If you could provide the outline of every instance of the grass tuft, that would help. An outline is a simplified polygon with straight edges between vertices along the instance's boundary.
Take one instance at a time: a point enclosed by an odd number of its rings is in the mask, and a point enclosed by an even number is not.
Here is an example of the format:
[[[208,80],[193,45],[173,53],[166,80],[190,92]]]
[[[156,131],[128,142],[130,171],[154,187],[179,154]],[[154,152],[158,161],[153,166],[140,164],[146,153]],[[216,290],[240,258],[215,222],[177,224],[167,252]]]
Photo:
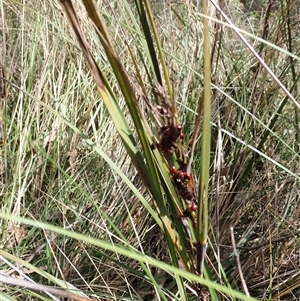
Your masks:
[[[75,17],[72,27],[60,2],[45,3],[40,1],[16,2],[3,0],[0,4],[2,32],[1,36],[0,87],[0,160],[1,249],[0,254],[2,294],[4,300],[57,300],[61,298],[108,300],[207,300],[206,289],[210,291],[210,300],[297,300],[299,295],[298,240],[299,201],[299,106],[296,101],[299,95],[299,57],[298,1],[252,1],[252,5],[232,0],[220,7],[210,0],[207,13],[198,2],[98,1],[72,1],[73,5],[68,7],[69,17]],[[193,160],[191,168],[200,202],[207,198],[207,212],[199,210],[198,231],[194,229],[189,217],[182,222],[180,218],[188,206],[178,194],[178,186],[169,171],[170,160],[158,150],[162,129],[167,117],[154,115],[157,105],[165,105],[170,101],[174,123],[182,125],[185,138],[181,146]],[[203,278],[199,277],[199,257],[193,243],[208,243]],[[211,104],[203,104],[204,89],[211,90]],[[203,63],[204,59],[212,65],[205,71]],[[203,51],[209,37],[209,51]],[[203,149],[203,141],[212,146]],[[203,21],[206,15],[209,32]],[[66,7],[71,1],[61,1]],[[232,226],[234,243],[229,230]]]

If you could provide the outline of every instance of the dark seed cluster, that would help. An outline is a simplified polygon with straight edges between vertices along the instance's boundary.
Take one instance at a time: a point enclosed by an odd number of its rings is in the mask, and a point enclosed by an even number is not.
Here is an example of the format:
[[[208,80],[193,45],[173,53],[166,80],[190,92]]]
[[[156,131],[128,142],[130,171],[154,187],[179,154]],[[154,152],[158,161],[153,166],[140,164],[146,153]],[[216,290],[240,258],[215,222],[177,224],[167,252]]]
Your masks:
[[[198,208],[195,194],[193,180],[191,174],[186,173],[186,166],[177,160],[178,165],[182,167],[177,170],[175,166],[171,165],[169,168],[170,174],[175,187],[179,195],[187,204],[187,209],[183,212],[184,216],[192,219],[195,227],[196,225],[196,213]],[[182,125],[179,124],[174,126],[170,125],[163,125],[160,130],[160,139],[158,145],[158,149],[166,158],[168,163],[172,160],[168,160],[174,155],[180,153],[179,147],[180,141],[181,143],[185,136],[182,130]]]
[[[189,158],[184,146],[183,140],[185,137],[182,125],[177,122],[178,117],[177,110],[175,106],[175,102],[170,99],[163,86],[157,85],[155,90],[160,100],[160,104],[153,111],[157,119],[162,126],[160,126],[159,137],[159,141],[157,145],[158,150],[166,160],[169,166],[170,176],[178,194],[186,203],[186,209],[183,213],[183,217],[190,218],[193,222],[194,226],[196,226],[196,213],[198,208],[193,178],[189,171],[187,169],[187,162]]]
[[[193,183],[191,174],[189,174],[182,170],[176,170],[176,166],[171,166],[169,170],[178,193],[179,194],[181,198],[185,200],[187,204],[187,208],[184,212],[184,216],[191,218],[193,221],[195,227],[196,225],[196,213],[198,209],[198,207],[194,191]]]

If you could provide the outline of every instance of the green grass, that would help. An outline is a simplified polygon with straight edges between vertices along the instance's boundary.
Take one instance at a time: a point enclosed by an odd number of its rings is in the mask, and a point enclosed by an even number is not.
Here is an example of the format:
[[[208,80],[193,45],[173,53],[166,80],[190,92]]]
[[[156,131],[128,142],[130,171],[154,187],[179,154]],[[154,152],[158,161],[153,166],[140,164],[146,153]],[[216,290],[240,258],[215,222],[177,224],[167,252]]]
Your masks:
[[[175,213],[182,205],[172,186],[164,159],[148,145],[160,131],[139,91],[143,89],[152,104],[160,100],[151,87],[159,80],[153,56],[146,43],[154,39],[153,28],[150,23],[151,35],[146,38],[135,5],[132,1],[101,1],[100,11],[112,40],[111,47],[105,48],[83,6],[77,0],[75,6],[85,36],[103,76],[104,87],[99,93],[75,35],[59,2],[46,3],[34,1],[27,3],[3,0],[0,5],[3,29],[0,42],[2,47],[1,60],[5,73],[5,97],[0,100],[0,112],[5,138],[1,143],[0,159],[1,273],[36,283],[37,292],[15,285],[10,285],[2,279],[0,296],[4,300],[55,300],[41,285],[55,286],[97,300],[196,300],[195,283],[200,282],[211,291],[211,300],[248,300],[255,300],[245,296],[241,277],[245,282],[251,296],[261,300],[297,300],[299,293],[299,221],[299,111],[288,95],[277,84],[232,29],[214,22],[221,16],[210,7],[210,35],[212,59],[211,79],[212,95],[211,130],[206,130],[201,120],[200,135],[211,134],[211,152],[201,157],[201,140],[196,144],[193,166],[197,189],[201,187],[203,160],[210,159],[208,196],[208,243],[204,280],[194,273],[190,261],[195,259],[183,228]],[[178,113],[178,118],[184,129],[186,148],[191,142],[199,104],[202,100],[204,87],[202,6],[183,1],[171,3],[151,1],[152,15],[163,53],[159,54],[158,41],[153,42],[158,64],[169,91],[173,91]],[[244,8],[241,3],[231,0],[222,8],[289,92],[297,99],[299,92],[299,46],[297,10],[300,1],[281,2],[264,14]],[[125,82],[122,90],[116,69],[112,68],[107,55],[113,49],[127,73],[129,82]],[[230,232],[233,226],[242,275],[238,273]],[[133,116],[137,110],[137,102],[145,117],[140,128]],[[144,126],[145,119],[150,122],[150,133]],[[112,116],[112,109],[120,115]],[[144,179],[152,183],[148,188]]]

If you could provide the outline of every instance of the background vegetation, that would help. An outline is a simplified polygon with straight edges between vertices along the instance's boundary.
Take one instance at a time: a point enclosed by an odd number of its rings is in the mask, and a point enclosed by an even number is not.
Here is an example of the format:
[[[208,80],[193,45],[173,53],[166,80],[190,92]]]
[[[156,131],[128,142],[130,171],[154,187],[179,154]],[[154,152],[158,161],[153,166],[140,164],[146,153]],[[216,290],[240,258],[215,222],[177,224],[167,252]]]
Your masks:
[[[182,279],[178,279],[179,272],[172,268],[172,257],[158,218],[151,214],[151,207],[160,217],[153,199],[136,170],[97,90],[85,59],[60,3],[37,1],[24,2],[1,0],[1,66],[7,82],[0,82],[1,104],[0,118],[1,136],[0,188],[1,222],[1,280],[8,276],[50,286],[58,286],[78,295],[99,300],[183,300],[183,282],[186,300],[197,300],[192,276],[180,266]],[[209,6],[212,56],[212,143],[209,190],[209,234],[205,282],[212,294],[212,300],[252,300],[234,291],[244,291],[242,284],[244,280],[251,296],[263,300],[298,300],[300,293],[299,249],[299,109],[288,95],[230,27],[224,25],[225,20],[212,4]],[[198,105],[203,95],[203,26],[202,5],[194,1],[151,1],[152,13],[166,60],[178,110],[178,115],[187,137],[193,133]],[[261,58],[296,100],[299,96],[299,1],[254,1],[252,6],[232,0],[222,6],[222,10],[242,32]],[[146,71],[151,62],[145,51],[144,39],[135,3],[125,1],[97,1],[113,41],[115,50],[133,83],[138,84],[140,79],[130,55],[136,59],[147,93],[151,94],[151,83]],[[79,1],[74,1],[82,28],[96,60],[116,96],[120,107],[125,116],[129,116],[129,111],[110,64],[86,11]],[[0,296],[5,300],[57,300],[52,294],[8,285],[3,280]],[[200,146],[196,147],[193,166],[194,174],[199,175],[201,169]],[[238,271],[238,262],[232,246],[237,248],[242,276]],[[230,227],[234,229],[235,245],[230,235]],[[141,101],[141,106],[146,113],[150,110]],[[130,128],[135,129],[132,120],[128,118]],[[147,264],[141,254],[148,255]],[[213,285],[221,284],[224,289]]]

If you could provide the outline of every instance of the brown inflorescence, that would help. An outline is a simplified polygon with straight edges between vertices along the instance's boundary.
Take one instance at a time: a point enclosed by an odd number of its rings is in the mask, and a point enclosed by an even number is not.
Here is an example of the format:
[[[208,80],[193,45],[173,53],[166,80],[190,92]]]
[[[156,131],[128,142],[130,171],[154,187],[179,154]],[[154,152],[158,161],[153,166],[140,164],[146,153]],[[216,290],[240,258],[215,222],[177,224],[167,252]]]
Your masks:
[[[186,166],[180,163],[177,157],[177,162],[180,167],[178,170],[175,166],[171,165],[169,169],[170,174],[175,187],[179,195],[187,204],[187,208],[184,212],[184,215],[192,220],[195,226],[196,214],[198,208],[195,193],[192,175],[186,172]],[[178,124],[173,126],[169,119],[168,125],[163,125],[160,130],[160,139],[158,145],[158,150],[167,158],[167,162],[171,162],[169,158],[175,154],[177,155],[177,151],[179,150],[179,145],[180,141],[184,139],[185,135],[182,131],[183,128],[181,124]]]

